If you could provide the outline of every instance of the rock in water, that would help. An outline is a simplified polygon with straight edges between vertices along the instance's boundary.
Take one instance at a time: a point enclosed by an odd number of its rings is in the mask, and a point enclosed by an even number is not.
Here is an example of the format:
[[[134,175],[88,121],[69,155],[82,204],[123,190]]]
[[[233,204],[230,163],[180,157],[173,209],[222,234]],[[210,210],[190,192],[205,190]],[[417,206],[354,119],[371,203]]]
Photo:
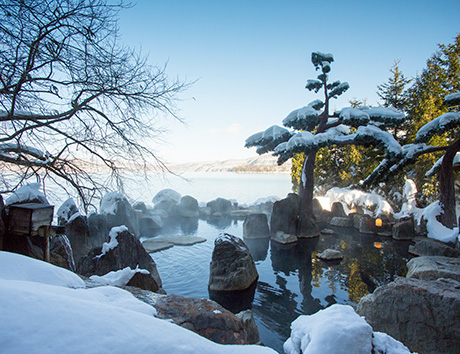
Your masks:
[[[232,209],[232,205],[231,201],[223,198],[218,198],[214,200],[209,202],[208,202],[206,206],[210,208],[211,215],[217,216],[228,215],[230,214]]]
[[[243,236],[247,238],[269,238],[270,234],[268,224],[268,219],[266,214],[262,213],[258,213],[254,214],[251,214],[246,217],[243,224]]]
[[[460,251],[457,249],[450,246],[443,242],[436,240],[428,238],[415,238],[415,245],[409,245],[409,253],[419,256],[434,256],[457,257],[460,255]]]
[[[339,261],[343,259],[344,258],[342,253],[339,251],[331,249],[327,249],[322,252],[318,254],[317,253],[317,258],[318,258],[324,261]]]
[[[290,193],[286,198],[278,201],[274,203],[272,215],[270,221],[270,229],[273,236],[279,231],[289,234],[295,235],[297,234],[298,214],[299,202],[299,198],[297,194]]]
[[[97,275],[101,276],[113,271],[121,270],[127,267],[134,269],[138,268],[147,270],[150,274],[149,284],[146,290],[157,291],[161,289],[162,282],[154,261],[145,250],[139,240],[128,231],[121,231],[116,236],[116,240],[119,244],[115,247],[108,250],[102,255],[102,251],[101,247],[92,249],[87,256],[81,259],[77,267],[77,273],[86,276]],[[144,278],[141,283],[146,284],[146,280]]]
[[[365,317],[366,321],[373,327],[374,331],[384,332],[401,341],[412,351],[416,351],[420,353],[457,353],[460,346],[460,282],[450,279],[439,279],[435,281],[428,281],[416,279],[398,278],[393,282],[378,288],[373,293],[362,298],[357,309],[358,314]]]
[[[243,241],[239,238],[229,234],[221,234],[215,241],[215,246],[212,255],[212,259],[210,265],[210,272],[208,288],[212,291],[230,291],[243,290],[249,288],[258,278],[258,274],[252,257],[248,248]]]

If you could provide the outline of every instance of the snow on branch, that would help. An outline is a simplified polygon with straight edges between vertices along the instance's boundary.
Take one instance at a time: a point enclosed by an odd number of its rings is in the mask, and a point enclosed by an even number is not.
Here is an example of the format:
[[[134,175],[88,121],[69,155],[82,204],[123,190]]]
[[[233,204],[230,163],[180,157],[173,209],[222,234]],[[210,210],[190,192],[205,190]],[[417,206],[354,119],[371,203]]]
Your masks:
[[[342,109],[339,113],[339,118],[342,119],[342,123],[345,124],[352,126],[358,126],[366,124],[368,124],[370,120],[369,114],[363,110],[358,108],[353,108],[349,107]]]
[[[334,61],[333,56],[331,53],[313,52],[311,58],[311,60],[313,64],[315,67],[319,67],[321,65],[325,62],[328,64],[329,64]]]
[[[329,98],[336,98],[341,95],[350,88],[348,82],[345,82],[341,83],[330,91],[328,95],[329,95]]]
[[[385,123],[388,127],[388,125],[395,126],[403,123],[406,118],[404,113],[392,107],[374,107],[366,109],[367,114],[368,114],[372,121],[376,122]]]
[[[275,147],[281,143],[286,141],[293,135],[288,130],[280,126],[274,125],[262,132],[257,133],[247,138],[245,143],[245,147],[257,147],[257,154],[262,154],[274,150]]]
[[[310,91],[312,91],[314,90],[316,94],[319,90],[320,90],[322,86],[322,82],[318,80],[314,79],[310,79],[306,81],[308,82],[307,83],[305,87],[307,89]]]
[[[48,152],[44,152],[38,149],[33,147],[15,143],[4,143],[0,145],[0,159],[7,162],[11,162],[16,161],[19,165],[22,161],[25,164],[29,163],[35,165],[45,165],[50,163],[50,156]],[[35,159],[32,161],[28,160],[26,157],[27,154]]]
[[[445,97],[444,101],[447,106],[453,106],[460,105],[460,91],[448,95],[446,96]]]
[[[452,112],[447,112],[429,122],[419,129],[416,136],[415,142],[420,143],[427,142],[436,134],[445,132],[457,127],[460,126],[460,113]]]
[[[325,105],[321,100],[315,100],[308,105],[296,110],[292,111],[282,122],[283,125],[297,130],[306,130],[310,131],[314,129],[318,122],[318,118],[321,113],[320,109]]]
[[[438,159],[430,170],[426,172],[425,176],[427,177],[431,177],[435,175],[439,170],[443,161],[444,156],[443,156],[439,159]],[[457,152],[453,160],[453,165],[459,164],[460,162],[460,153],[458,152]]]
[[[382,147],[390,157],[399,157],[402,153],[402,148],[400,144],[394,139],[393,135],[388,132],[382,130],[374,126],[370,125],[368,126],[361,126],[357,129],[356,134],[356,141],[361,144],[366,145],[377,145]]]

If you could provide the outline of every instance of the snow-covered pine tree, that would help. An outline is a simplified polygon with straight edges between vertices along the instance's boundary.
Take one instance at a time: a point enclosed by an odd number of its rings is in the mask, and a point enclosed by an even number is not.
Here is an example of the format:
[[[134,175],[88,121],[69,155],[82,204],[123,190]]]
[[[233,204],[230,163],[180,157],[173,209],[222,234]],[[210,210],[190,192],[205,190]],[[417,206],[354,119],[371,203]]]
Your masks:
[[[425,154],[441,151],[445,151],[444,155],[426,175],[430,176],[437,173],[439,178],[439,199],[442,212],[439,217],[442,224],[451,229],[457,224],[456,213],[455,190],[453,164],[455,156],[460,150],[460,138],[457,131],[460,127],[460,114],[458,111],[460,107],[460,91],[445,96],[444,101],[445,106],[449,107],[451,111],[443,114],[434,119],[423,126],[417,131],[414,143],[402,146],[402,158],[394,159],[395,158],[384,159],[381,163],[367,179],[366,183],[372,183],[377,180],[385,180],[404,167],[417,161],[419,157]],[[435,137],[446,133],[451,133],[449,138],[446,139],[445,145],[441,146],[426,145]]]
[[[315,159],[318,150],[322,147],[334,145],[377,145],[385,149],[387,159],[396,158],[402,154],[401,147],[391,134],[380,128],[394,126],[401,123],[405,118],[404,114],[393,108],[375,107],[345,108],[331,115],[329,111],[329,104],[331,99],[336,98],[349,89],[349,83],[339,81],[329,82],[328,74],[331,70],[331,64],[334,60],[332,55],[319,52],[313,52],[311,58],[313,64],[320,73],[317,78],[308,80],[305,88],[316,93],[323,91],[324,101],[317,99],[306,106],[293,111],[281,122],[286,128],[278,126],[273,126],[262,132],[257,133],[249,137],[246,141],[245,147],[257,147],[257,153],[261,154],[273,151],[274,155],[278,156],[278,163],[282,164],[301,151],[307,155],[303,166],[299,191],[300,203],[298,214],[298,220],[297,235],[301,237],[310,237],[318,235],[319,231],[312,213]]]

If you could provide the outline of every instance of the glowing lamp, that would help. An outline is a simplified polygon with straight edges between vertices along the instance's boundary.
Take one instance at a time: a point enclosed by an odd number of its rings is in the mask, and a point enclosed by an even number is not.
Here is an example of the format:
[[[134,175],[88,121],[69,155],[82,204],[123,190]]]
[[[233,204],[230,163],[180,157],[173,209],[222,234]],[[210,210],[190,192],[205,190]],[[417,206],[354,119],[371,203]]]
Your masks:
[[[356,209],[354,208],[350,210],[350,213],[355,213],[356,211]]]
[[[375,220],[375,226],[378,227],[382,227],[382,219],[378,218]]]
[[[378,249],[382,248],[382,242],[374,242],[374,247]]]

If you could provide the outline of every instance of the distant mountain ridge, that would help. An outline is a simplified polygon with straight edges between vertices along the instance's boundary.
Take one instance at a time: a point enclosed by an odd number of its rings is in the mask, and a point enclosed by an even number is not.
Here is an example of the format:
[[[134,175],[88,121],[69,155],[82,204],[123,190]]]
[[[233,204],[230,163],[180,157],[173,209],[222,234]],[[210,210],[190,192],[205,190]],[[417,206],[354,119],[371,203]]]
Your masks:
[[[270,155],[265,155],[246,159],[233,159],[221,161],[197,162],[192,162],[168,166],[169,169],[175,172],[224,172],[247,173],[289,173],[291,169],[291,165],[290,161],[280,166],[277,163],[277,157]]]

